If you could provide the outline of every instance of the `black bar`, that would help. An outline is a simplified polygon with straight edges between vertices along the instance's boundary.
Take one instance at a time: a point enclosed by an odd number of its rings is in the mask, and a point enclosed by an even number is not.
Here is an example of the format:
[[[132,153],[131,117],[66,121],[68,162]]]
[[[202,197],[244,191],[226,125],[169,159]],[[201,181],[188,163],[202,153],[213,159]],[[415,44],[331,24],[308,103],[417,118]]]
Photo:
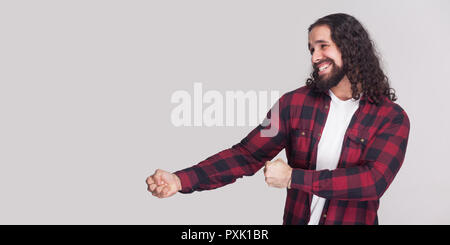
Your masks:
[[[87,242],[102,243],[109,242],[129,244],[133,243],[154,244],[157,240],[179,244],[190,242],[210,244],[229,243],[245,243],[249,242],[270,243],[288,240],[300,244],[310,243],[312,239],[317,239],[321,242],[353,242],[364,243],[371,242],[390,243],[394,240],[401,239],[407,239],[413,241],[426,238],[427,244],[434,239],[443,239],[448,232],[448,226],[302,226],[250,225],[133,225],[43,225],[30,226],[13,225],[13,226],[0,226],[0,232],[2,240],[9,239],[15,243],[28,241],[37,242],[47,242],[83,244]]]

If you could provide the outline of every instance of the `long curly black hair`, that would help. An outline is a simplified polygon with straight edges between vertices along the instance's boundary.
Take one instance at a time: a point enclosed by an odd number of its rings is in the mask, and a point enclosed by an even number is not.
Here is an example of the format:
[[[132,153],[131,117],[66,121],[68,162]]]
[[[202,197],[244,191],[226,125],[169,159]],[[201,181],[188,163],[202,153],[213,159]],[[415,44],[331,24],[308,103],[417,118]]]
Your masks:
[[[381,101],[383,96],[388,97],[392,102],[397,99],[394,89],[390,87],[388,78],[381,69],[379,60],[374,47],[373,42],[370,38],[368,33],[356,18],[347,14],[339,13],[325,16],[319,19],[308,28],[309,33],[315,26],[325,25],[329,27],[331,32],[331,38],[342,54],[343,68],[351,84],[352,90],[352,96],[355,100],[360,98],[360,94],[358,90],[357,84],[361,82],[362,94],[367,97],[370,102],[377,104]],[[311,88],[315,88],[316,83],[311,73],[311,77],[307,79],[306,85]]]

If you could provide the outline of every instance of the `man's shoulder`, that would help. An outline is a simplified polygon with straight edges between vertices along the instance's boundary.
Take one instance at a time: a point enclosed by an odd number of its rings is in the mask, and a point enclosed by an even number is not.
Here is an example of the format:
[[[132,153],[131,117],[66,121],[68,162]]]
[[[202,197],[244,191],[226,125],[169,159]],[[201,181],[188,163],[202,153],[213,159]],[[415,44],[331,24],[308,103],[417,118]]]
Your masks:
[[[305,101],[310,100],[314,100],[318,98],[319,94],[306,86],[303,86],[288,92],[282,95],[281,100],[288,104],[303,104]]]
[[[405,110],[397,103],[391,100],[387,97],[385,97],[378,106],[377,104],[376,107],[378,107],[378,116],[384,117],[384,121],[389,121],[392,123],[400,123],[409,125],[409,119],[407,114]]]
[[[393,101],[386,97],[385,96],[381,104],[381,108],[390,112],[390,114],[394,115],[398,115],[401,114],[407,116],[406,111],[397,103]]]

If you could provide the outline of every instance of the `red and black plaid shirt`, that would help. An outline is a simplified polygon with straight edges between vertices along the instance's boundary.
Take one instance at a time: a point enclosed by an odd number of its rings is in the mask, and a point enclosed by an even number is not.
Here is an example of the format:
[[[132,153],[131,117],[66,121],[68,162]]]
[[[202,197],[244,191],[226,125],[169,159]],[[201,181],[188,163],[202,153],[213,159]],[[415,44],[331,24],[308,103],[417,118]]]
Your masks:
[[[310,206],[313,194],[327,199],[319,224],[378,224],[377,212],[380,198],[390,185],[403,162],[407,146],[409,131],[409,118],[401,107],[385,98],[377,105],[370,103],[366,97],[361,97],[359,107],[353,116],[345,135],[338,167],[334,170],[316,170],[317,148],[326,121],[331,99],[328,94],[315,92],[305,87],[301,87],[282,96],[277,103],[280,112],[278,124],[273,122],[268,126],[260,125],[253,130],[239,143],[206,159],[198,164],[174,173],[180,178],[182,186],[181,193],[214,189],[234,182],[237,178],[253,175],[264,166],[265,162],[273,159],[281,150],[285,148],[289,166],[293,167],[291,188],[287,190],[287,196],[283,220],[283,224],[307,224],[310,217]],[[263,137],[260,130],[272,127],[270,125],[279,125],[279,133],[272,137]],[[278,120],[272,118],[269,111],[266,120]]]

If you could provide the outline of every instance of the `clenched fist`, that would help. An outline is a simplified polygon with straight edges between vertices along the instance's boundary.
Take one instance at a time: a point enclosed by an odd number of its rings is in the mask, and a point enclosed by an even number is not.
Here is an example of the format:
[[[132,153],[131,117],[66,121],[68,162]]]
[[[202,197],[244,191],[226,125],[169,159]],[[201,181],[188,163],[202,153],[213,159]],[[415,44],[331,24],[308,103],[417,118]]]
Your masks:
[[[169,197],[175,194],[182,189],[181,183],[179,177],[174,174],[167,172],[163,170],[157,169],[154,174],[147,178],[146,182],[148,186],[148,191],[152,193],[153,196],[160,198],[164,198]]]
[[[272,187],[281,188],[290,188],[291,181],[292,169],[288,164],[281,159],[277,159],[277,160],[272,162],[268,161],[266,162],[264,170],[265,180],[268,185],[268,186]]]

